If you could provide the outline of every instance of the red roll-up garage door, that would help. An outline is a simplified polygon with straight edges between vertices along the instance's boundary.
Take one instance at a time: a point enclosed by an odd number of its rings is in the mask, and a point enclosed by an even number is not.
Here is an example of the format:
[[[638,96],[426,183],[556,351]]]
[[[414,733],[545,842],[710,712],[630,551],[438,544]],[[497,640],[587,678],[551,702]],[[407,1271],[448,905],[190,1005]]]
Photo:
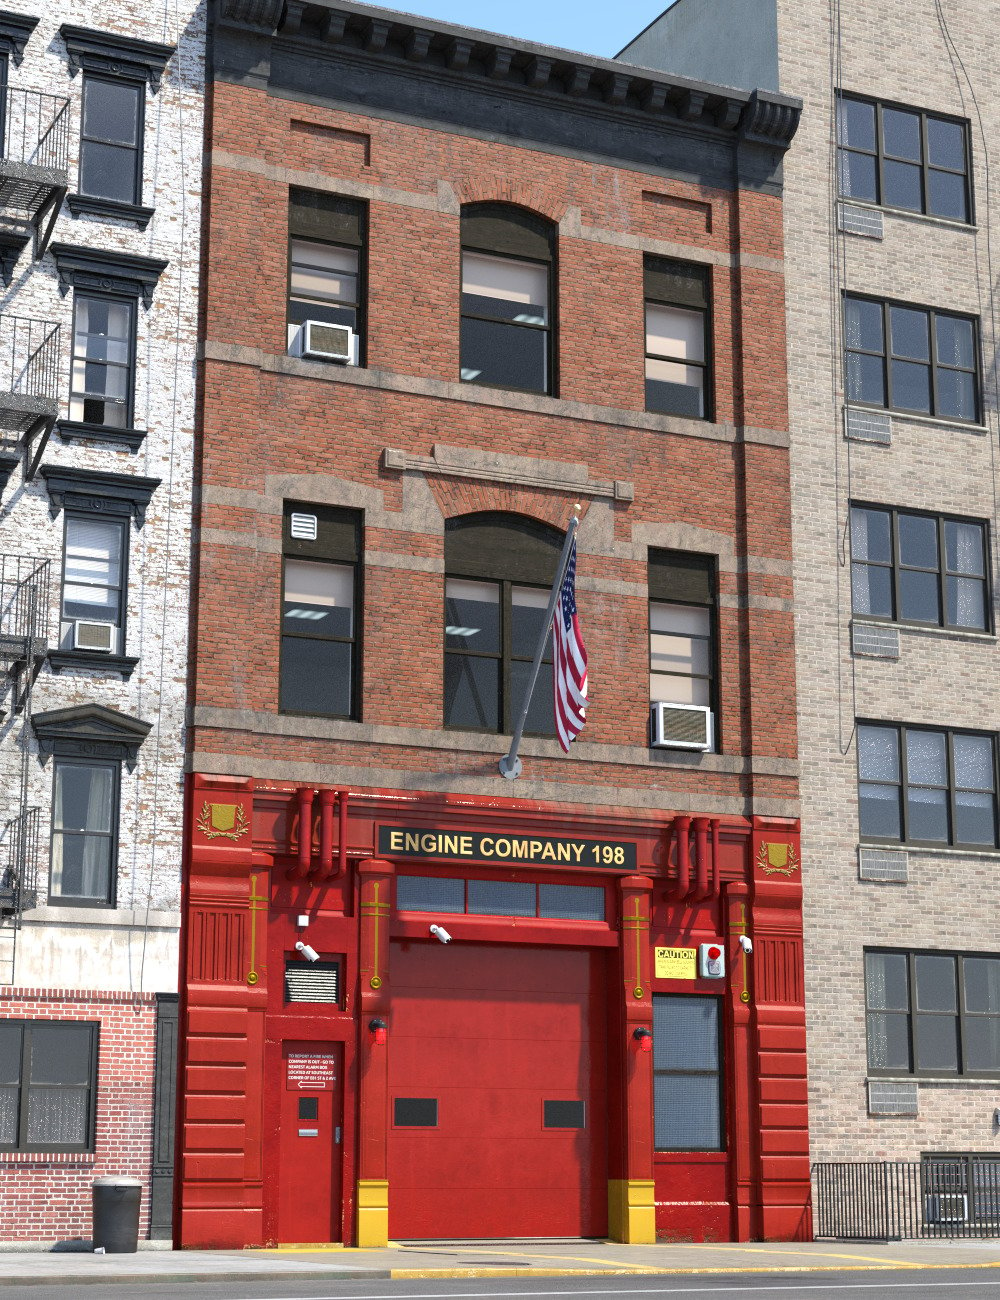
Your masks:
[[[605,1235],[607,1226],[605,954],[572,949],[451,943],[398,942],[392,950],[392,1021],[390,1047],[389,1233],[394,1239]]]

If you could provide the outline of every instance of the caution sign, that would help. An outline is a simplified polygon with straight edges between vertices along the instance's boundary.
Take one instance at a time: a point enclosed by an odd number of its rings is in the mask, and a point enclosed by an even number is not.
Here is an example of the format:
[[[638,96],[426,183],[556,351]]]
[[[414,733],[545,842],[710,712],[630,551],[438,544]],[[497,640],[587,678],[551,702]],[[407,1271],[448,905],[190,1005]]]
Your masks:
[[[697,976],[697,948],[655,947],[654,952],[654,973],[656,978],[695,980]]]
[[[333,1055],[314,1053],[290,1053],[287,1058],[286,1089],[291,1090],[314,1092],[334,1090],[336,1079],[336,1061]]]

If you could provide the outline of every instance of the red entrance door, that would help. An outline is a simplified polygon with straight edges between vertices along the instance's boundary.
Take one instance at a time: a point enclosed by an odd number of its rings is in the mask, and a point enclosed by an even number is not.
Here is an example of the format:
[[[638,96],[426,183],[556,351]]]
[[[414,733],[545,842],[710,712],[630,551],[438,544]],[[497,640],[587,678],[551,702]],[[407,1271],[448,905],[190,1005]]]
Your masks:
[[[340,1215],[342,1130],[340,1045],[310,1042],[283,1043],[280,1115],[280,1155],[278,1199],[278,1236],[281,1243],[315,1244],[341,1240]]]
[[[394,944],[392,955],[392,1021],[389,1057],[389,1232],[393,1238],[465,1238],[531,1236],[601,1236],[607,1231],[604,955],[572,949],[412,942]]]

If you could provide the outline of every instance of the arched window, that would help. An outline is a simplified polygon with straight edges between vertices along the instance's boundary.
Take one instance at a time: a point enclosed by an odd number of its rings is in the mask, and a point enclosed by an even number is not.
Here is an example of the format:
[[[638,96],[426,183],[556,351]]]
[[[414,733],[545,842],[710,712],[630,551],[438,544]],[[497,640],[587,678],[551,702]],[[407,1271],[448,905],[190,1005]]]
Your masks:
[[[461,333],[460,365],[462,381],[542,393],[553,393],[552,302],[554,284],[556,229],[551,222],[523,209],[494,202],[464,207],[461,220],[462,266]]]
[[[564,537],[557,529],[521,516],[484,512],[451,520],[446,524],[444,726],[506,734],[511,732],[523,701]],[[554,735],[551,634],[525,726],[527,734]]]

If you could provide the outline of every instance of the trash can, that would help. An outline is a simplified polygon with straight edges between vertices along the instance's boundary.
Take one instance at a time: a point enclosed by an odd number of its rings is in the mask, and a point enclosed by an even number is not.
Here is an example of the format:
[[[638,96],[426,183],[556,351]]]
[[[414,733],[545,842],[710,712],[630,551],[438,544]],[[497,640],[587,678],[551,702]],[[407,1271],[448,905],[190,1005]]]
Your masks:
[[[102,1248],[108,1253],[135,1253],[137,1250],[142,1181],[131,1177],[104,1177],[94,1180],[92,1186],[93,1208],[93,1248]]]

